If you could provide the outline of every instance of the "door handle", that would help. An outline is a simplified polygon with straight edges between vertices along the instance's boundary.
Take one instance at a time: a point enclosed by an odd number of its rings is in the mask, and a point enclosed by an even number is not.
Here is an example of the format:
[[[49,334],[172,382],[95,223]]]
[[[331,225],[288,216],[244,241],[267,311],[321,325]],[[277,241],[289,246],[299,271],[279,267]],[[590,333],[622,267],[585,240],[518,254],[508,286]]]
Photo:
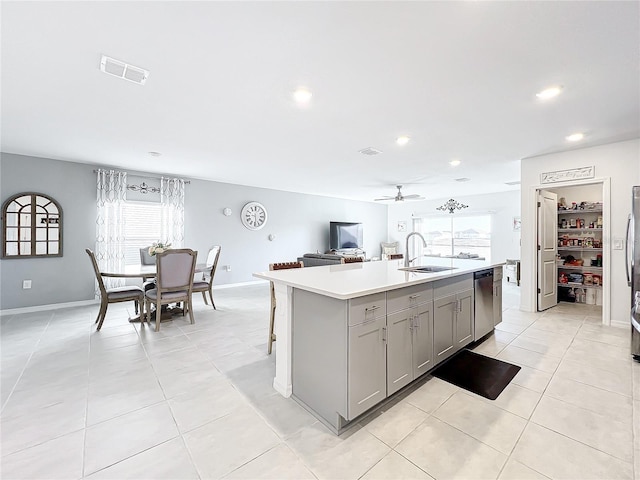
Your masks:
[[[632,216],[633,215],[629,214],[627,223],[626,232],[625,257],[625,266],[628,286],[632,286],[630,271],[630,265],[633,261],[629,255],[631,251],[630,246],[629,248],[630,243],[633,244],[633,240],[630,239]]]

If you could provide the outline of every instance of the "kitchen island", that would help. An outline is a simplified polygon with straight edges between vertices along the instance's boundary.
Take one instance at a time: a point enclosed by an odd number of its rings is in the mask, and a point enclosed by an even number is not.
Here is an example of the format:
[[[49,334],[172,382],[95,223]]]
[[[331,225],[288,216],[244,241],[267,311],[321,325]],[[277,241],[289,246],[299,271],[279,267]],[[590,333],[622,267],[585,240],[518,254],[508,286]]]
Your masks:
[[[426,273],[403,270],[403,262],[398,260],[334,265],[255,273],[255,277],[274,282],[276,297],[276,373],[273,387],[284,396],[292,396],[338,433],[354,419],[406,386],[474,340],[474,290],[473,273],[503,265],[499,262],[429,257],[422,263],[447,270]]]

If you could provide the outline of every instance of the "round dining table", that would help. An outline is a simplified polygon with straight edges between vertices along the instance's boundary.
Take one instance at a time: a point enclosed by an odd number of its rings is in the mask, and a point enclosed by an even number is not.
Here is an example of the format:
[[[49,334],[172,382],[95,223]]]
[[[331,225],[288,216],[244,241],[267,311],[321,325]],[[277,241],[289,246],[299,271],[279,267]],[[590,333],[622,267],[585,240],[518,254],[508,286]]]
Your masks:
[[[157,272],[156,265],[139,265],[127,265],[121,270],[105,271],[101,271],[101,276],[119,278],[142,278],[143,281],[155,277]],[[179,313],[183,314],[183,308],[179,307],[169,308],[165,308],[163,305],[162,318],[163,321],[170,320],[172,316]],[[193,273],[201,273],[212,267],[205,264],[197,264]],[[140,315],[129,318],[129,322],[140,322],[143,314],[144,306],[140,306]]]

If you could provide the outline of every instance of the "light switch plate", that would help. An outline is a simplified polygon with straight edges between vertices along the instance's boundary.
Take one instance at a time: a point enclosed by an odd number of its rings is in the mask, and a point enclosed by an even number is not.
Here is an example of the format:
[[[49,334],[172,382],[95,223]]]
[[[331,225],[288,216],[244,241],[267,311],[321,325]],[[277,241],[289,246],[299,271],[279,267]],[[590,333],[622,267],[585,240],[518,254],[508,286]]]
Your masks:
[[[614,238],[613,241],[613,249],[616,250],[622,250],[624,247],[624,240],[621,238]]]

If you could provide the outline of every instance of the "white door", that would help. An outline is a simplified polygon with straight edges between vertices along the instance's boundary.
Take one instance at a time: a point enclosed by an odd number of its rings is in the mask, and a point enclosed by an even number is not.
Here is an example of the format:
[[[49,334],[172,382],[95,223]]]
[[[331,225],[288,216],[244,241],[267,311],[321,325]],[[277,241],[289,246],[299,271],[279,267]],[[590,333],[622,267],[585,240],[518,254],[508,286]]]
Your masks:
[[[538,301],[538,311],[542,311],[557,305],[557,270],[556,266],[557,248],[557,194],[543,190],[539,190],[537,203],[538,235],[537,243],[538,255],[537,269],[538,273],[537,285]]]

